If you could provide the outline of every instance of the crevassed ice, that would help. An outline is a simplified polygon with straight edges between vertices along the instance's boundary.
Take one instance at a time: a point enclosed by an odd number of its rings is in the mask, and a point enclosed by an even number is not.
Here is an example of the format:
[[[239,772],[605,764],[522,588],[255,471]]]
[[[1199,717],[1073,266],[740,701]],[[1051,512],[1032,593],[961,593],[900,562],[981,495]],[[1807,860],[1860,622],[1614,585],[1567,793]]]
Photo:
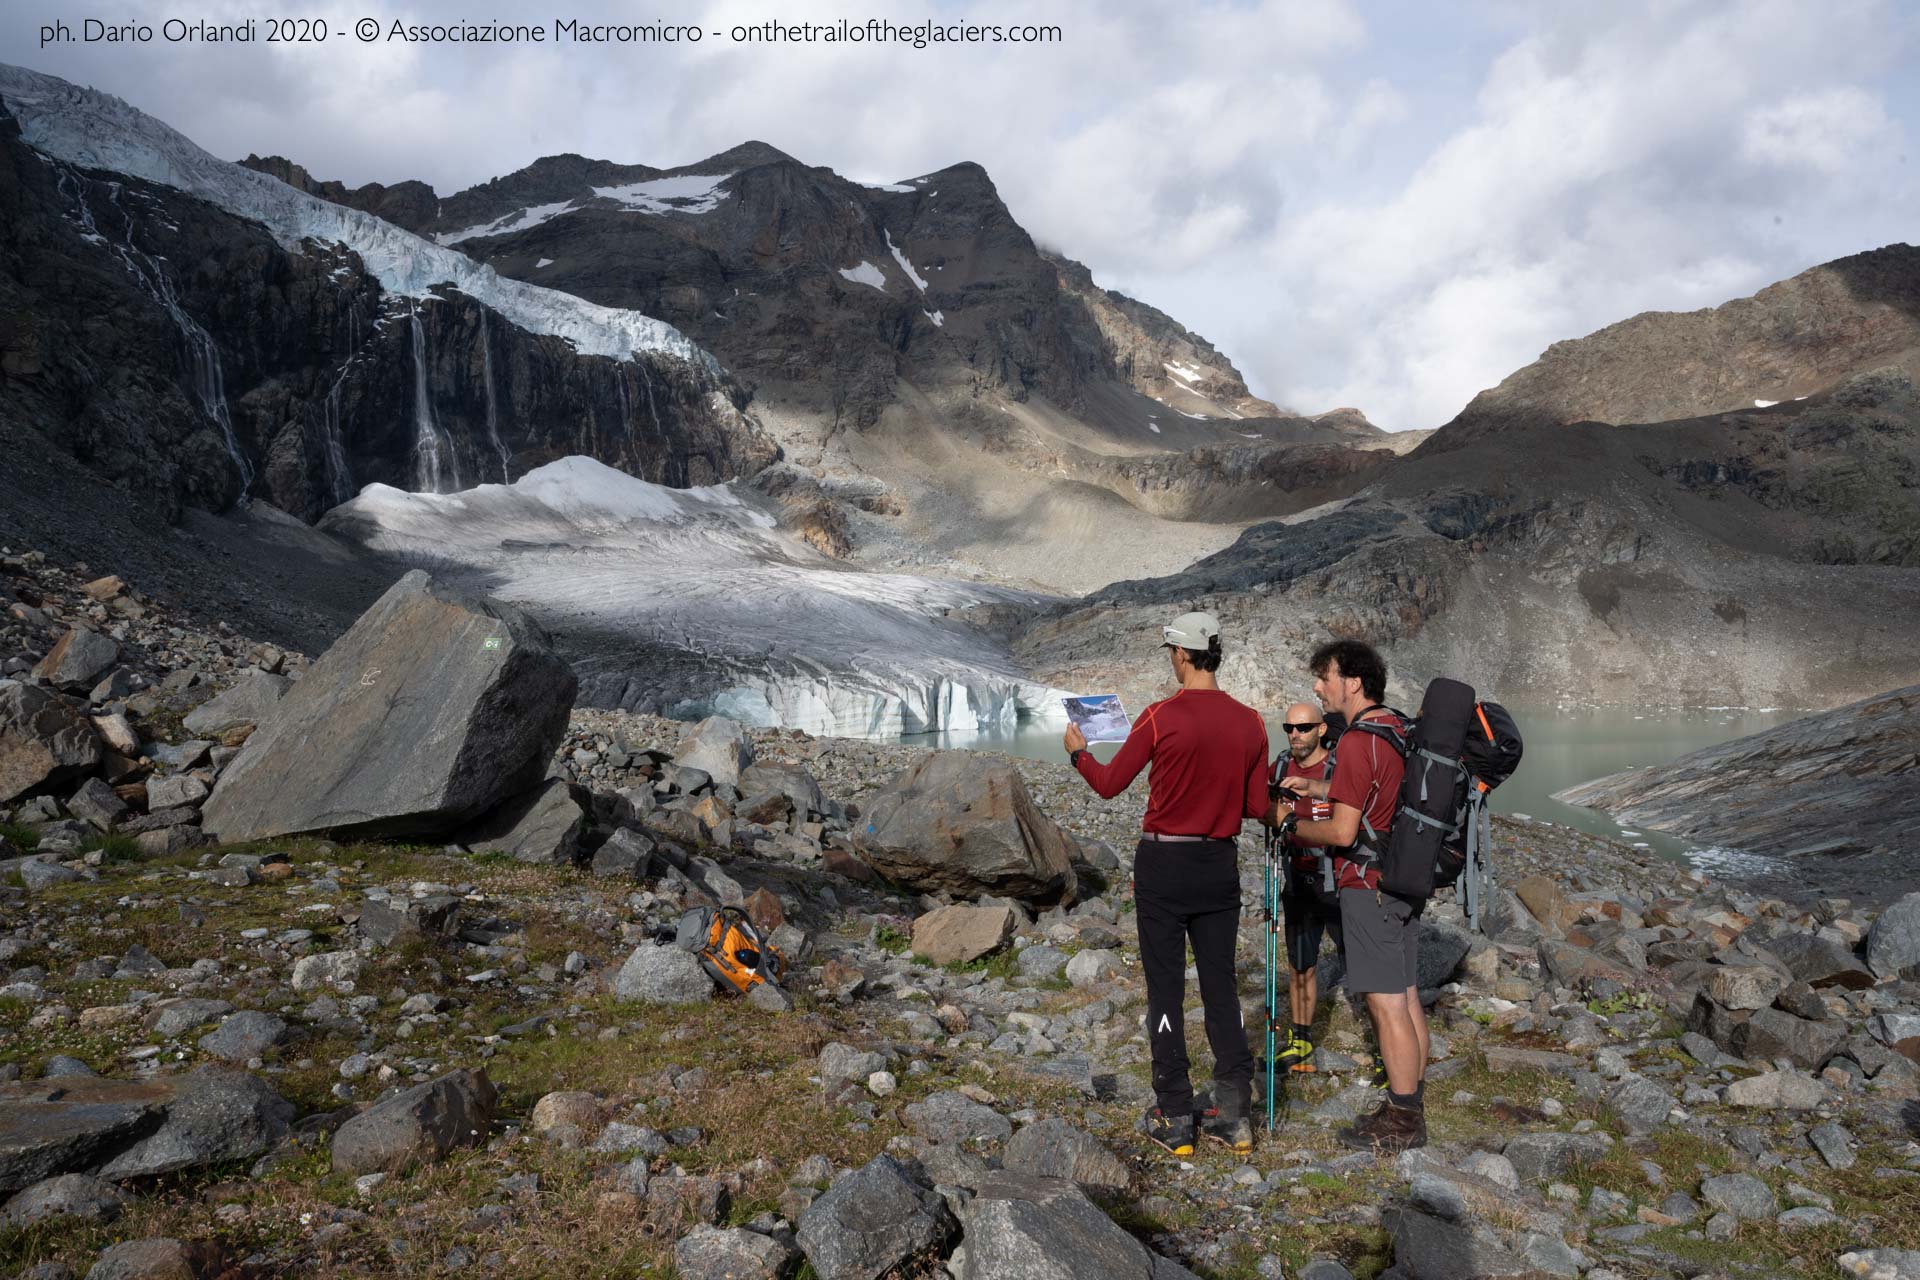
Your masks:
[[[510,485],[486,484],[444,497],[373,485],[322,518],[321,528],[526,608],[551,624],[581,679],[580,702],[695,716],[717,711],[753,723],[799,727],[815,733],[859,735],[1010,727],[1019,717],[1057,715],[1059,691],[1026,679],[1002,643],[945,615],[978,603],[1034,602],[1043,598],[1009,589],[902,574],[869,572],[831,560],[778,528],[764,497],[735,483],[680,491],[637,479],[589,458],[571,457],[535,469]]]
[[[17,66],[0,64],[0,90],[30,145],[79,166],[109,170],[178,188],[235,214],[262,222],[281,245],[297,251],[305,238],[342,243],[356,251],[386,290],[422,298],[436,285],[451,284],[529,331],[567,338],[581,353],[625,359],[640,351],[665,353],[719,374],[719,362],[673,326],[634,311],[600,306],[561,292],[502,278],[490,267],[368,214],[318,199],[262,174],[212,156],[176,130],[113,96]]]

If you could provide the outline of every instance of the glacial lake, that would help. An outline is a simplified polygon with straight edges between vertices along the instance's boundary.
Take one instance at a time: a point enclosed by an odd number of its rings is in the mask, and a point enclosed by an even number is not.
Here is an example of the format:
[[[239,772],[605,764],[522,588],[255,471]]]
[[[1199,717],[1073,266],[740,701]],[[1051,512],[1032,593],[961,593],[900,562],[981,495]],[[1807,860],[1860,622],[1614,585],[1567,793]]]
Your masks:
[[[1775,726],[1808,712],[1770,709],[1633,709],[1509,705],[1524,735],[1525,752],[1521,769],[1493,794],[1493,809],[1499,813],[1524,815],[1641,845],[1675,861],[1725,869],[1738,858],[1667,835],[1619,825],[1599,811],[1570,806],[1550,799],[1553,792],[1597,777],[1640,766],[1665,762],[1690,752]],[[1064,724],[1027,723],[1005,731],[909,735],[899,741],[932,747],[990,750],[1030,758],[1064,762],[1061,740]],[[1092,747],[1098,759],[1112,759],[1120,744],[1103,742]],[[1269,720],[1269,738],[1277,750],[1282,737],[1276,720]]]

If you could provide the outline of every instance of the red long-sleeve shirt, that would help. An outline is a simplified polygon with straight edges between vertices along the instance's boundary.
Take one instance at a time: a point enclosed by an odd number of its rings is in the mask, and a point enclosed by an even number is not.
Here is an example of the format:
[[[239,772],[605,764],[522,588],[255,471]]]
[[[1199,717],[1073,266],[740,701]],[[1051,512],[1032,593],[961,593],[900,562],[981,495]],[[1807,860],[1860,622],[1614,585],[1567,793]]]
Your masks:
[[[1078,756],[1076,768],[1101,797],[1110,798],[1125,790],[1150,761],[1149,800],[1143,823],[1143,832],[1231,839],[1238,835],[1243,819],[1260,817],[1267,809],[1268,738],[1258,713],[1219,690],[1183,689],[1172,697],[1147,707],[1112,761],[1103,765],[1089,753]]]

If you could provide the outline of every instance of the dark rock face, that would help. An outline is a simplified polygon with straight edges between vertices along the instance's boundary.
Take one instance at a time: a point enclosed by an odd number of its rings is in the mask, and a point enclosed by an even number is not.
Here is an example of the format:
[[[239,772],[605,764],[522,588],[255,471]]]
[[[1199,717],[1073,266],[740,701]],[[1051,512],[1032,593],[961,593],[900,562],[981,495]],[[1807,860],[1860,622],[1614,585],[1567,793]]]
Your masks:
[[[1766,855],[1890,860],[1901,857],[1920,818],[1920,789],[1913,785],[1913,764],[1920,755],[1920,685],[1870,698],[1693,753],[1669,763],[1602,778],[1562,792],[1556,799],[1605,810],[1622,822]],[[1788,939],[1783,957],[1796,976],[1815,985],[1870,985],[1871,977],[1858,962],[1815,939]],[[1867,962],[1882,977],[1920,961],[1920,926],[1899,963],[1877,962],[1874,942],[1869,942]],[[1883,940],[1894,938],[1901,916],[1891,909],[1874,928]],[[1884,940],[1880,956],[1892,954]]]
[[[115,174],[89,173],[41,156],[11,132],[0,140],[0,210],[17,232],[0,254],[0,352],[10,393],[0,400],[0,426],[36,432],[103,479],[158,498],[176,517],[184,506],[221,510],[248,493],[309,521],[372,481],[412,490],[426,487],[418,447],[425,418],[439,438],[441,489],[502,480],[567,454],[587,454],[655,483],[697,485],[749,474],[777,456],[777,449],[742,412],[744,393],[696,365],[650,353],[630,362],[578,355],[566,340],[519,330],[464,293],[416,300],[387,294],[351,250],[309,242],[303,252],[287,252],[260,227],[175,190]]]
[[[544,632],[517,611],[489,600],[462,598],[417,569],[404,576],[297,682],[228,768],[202,812],[203,828],[225,842],[303,831],[332,830],[372,835],[447,833],[540,780],[565,728],[576,684],[572,671],[552,652]]]

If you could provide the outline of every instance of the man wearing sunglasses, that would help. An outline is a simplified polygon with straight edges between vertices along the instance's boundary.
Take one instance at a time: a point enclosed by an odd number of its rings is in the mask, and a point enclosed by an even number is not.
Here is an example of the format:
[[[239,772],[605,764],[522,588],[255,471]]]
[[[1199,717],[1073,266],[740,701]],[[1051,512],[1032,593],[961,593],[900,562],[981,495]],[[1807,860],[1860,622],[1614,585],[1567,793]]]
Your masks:
[[[1324,937],[1331,936],[1337,950],[1345,955],[1338,891],[1329,881],[1332,865],[1324,845],[1307,843],[1291,832],[1284,839],[1292,856],[1287,858],[1281,901],[1290,978],[1291,1033],[1287,1044],[1276,1055],[1278,1065],[1297,1071],[1313,1071],[1311,1030],[1317,1009],[1317,964]],[[1327,779],[1330,754],[1325,739],[1329,727],[1319,709],[1308,703],[1296,703],[1287,708],[1282,728],[1286,736],[1286,752],[1276,763],[1279,778]],[[1292,806],[1297,822],[1324,821],[1333,817],[1331,802],[1292,790]]]
[[[1116,797],[1150,764],[1148,801],[1133,871],[1138,938],[1148,997],[1147,1019],[1156,1105],[1146,1116],[1147,1137],[1177,1155],[1191,1155],[1196,1130],[1184,1022],[1186,952],[1190,941],[1204,1009],[1207,1037],[1214,1056],[1215,1106],[1204,1116],[1204,1133],[1240,1152],[1252,1150],[1251,1081],[1253,1069],[1238,992],[1235,957],[1241,900],[1237,837],[1244,819],[1262,817],[1268,806],[1267,734],[1261,716],[1219,689],[1215,674],[1221,661],[1220,627],[1213,615],[1193,611],[1163,627],[1163,644],[1179,691],[1144,709],[1111,763],[1103,765],[1090,754],[1078,726],[1069,726],[1063,738],[1071,763],[1101,797]]]

